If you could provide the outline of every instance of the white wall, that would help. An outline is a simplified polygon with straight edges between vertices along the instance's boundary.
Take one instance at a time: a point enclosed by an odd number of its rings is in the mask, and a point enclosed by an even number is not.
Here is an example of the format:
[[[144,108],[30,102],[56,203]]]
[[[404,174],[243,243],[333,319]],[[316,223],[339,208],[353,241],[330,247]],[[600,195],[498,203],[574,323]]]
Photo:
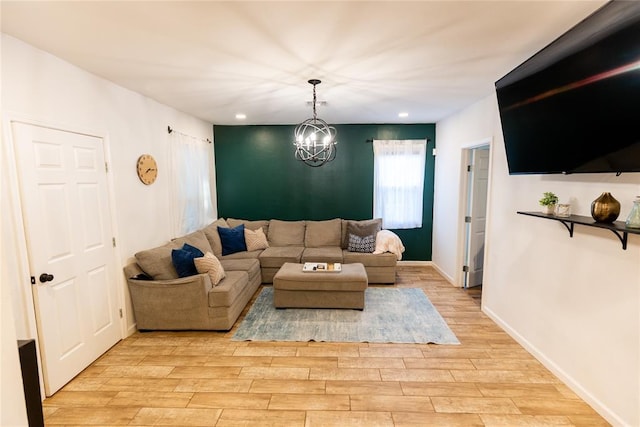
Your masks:
[[[11,293],[10,281],[5,275],[4,262],[0,262],[0,426],[27,426],[28,424],[18,351],[17,350],[17,341],[12,303],[13,299]],[[6,168],[2,167],[4,154],[0,149],[0,179],[2,183],[0,190],[0,206],[5,206],[8,201],[9,193],[5,184],[7,180]],[[0,225],[0,232],[3,238],[0,242],[0,260],[11,256],[7,252],[4,243],[4,235],[11,232],[8,226],[10,222],[5,220],[4,209],[0,209],[1,220]]]
[[[3,248],[2,295],[9,294],[12,300],[14,324],[6,322],[3,313],[2,332],[23,339],[36,337],[35,322],[29,286],[25,243],[20,221],[15,165],[13,161],[9,121],[17,119],[101,136],[105,139],[109,164],[112,199],[115,209],[114,230],[120,267],[138,251],[163,243],[170,239],[170,214],[171,210],[169,164],[169,137],[167,126],[196,137],[213,140],[213,128],[211,124],[185,114],[91,74],[9,36],[2,34],[2,103],[3,137],[2,186],[10,194],[2,199]],[[152,186],[145,186],[139,181],[135,172],[136,159],[143,153],[153,154],[159,165],[158,179]],[[119,286],[125,298],[126,325],[123,329],[131,331],[134,324],[124,277],[118,274]],[[214,215],[218,215],[213,193]],[[211,188],[215,193],[215,182]],[[211,155],[213,166],[213,145]]]
[[[448,276],[455,278],[460,267],[461,216],[464,208],[459,201],[462,147],[479,140],[492,137],[490,185],[482,309],[614,425],[640,426],[640,235],[630,235],[627,251],[622,250],[620,241],[610,231],[576,226],[573,239],[560,223],[515,214],[519,210],[540,210],[537,201],[544,191],[553,191],[563,200],[571,200],[573,213],[590,216],[590,202],[606,190],[621,202],[621,220],[625,219],[631,208],[634,197],[640,194],[640,173],[623,174],[619,177],[609,174],[509,176],[495,97],[490,96],[437,124],[438,154],[436,159],[433,263]]]
[[[0,403],[0,425],[5,426],[27,426],[28,424],[19,357],[17,349],[17,340],[13,323],[13,311],[11,305],[11,298],[7,294],[8,288],[3,285],[0,288]]]

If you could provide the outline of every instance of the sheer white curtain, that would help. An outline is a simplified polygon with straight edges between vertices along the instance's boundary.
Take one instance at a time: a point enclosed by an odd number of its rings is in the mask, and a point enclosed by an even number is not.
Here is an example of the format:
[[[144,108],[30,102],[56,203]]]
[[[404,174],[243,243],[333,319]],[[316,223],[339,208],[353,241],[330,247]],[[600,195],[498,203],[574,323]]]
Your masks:
[[[214,220],[210,183],[210,144],[200,139],[174,131],[171,135],[170,147],[172,166],[172,183],[174,227],[174,236],[178,237],[206,226]]]
[[[422,228],[424,178],[427,140],[373,140],[374,158],[374,206],[373,213],[375,218],[382,218],[384,228],[393,229]]]

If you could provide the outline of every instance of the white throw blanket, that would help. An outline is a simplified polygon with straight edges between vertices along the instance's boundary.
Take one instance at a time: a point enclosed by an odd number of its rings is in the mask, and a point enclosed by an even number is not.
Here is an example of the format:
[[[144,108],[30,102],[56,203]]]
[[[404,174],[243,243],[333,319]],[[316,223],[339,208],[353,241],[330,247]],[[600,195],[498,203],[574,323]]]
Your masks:
[[[396,234],[389,230],[382,230],[377,233],[376,240],[376,244],[374,254],[380,254],[386,252],[390,252],[396,255],[398,261],[402,260],[402,254],[405,249],[400,239]]]

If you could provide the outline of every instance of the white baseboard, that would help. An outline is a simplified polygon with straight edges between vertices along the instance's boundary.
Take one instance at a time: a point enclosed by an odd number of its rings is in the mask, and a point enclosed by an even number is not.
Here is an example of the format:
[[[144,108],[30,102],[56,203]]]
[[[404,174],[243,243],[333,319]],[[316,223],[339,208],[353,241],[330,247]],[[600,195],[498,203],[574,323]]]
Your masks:
[[[456,284],[454,279],[443,271],[437,264],[433,263],[432,262],[432,267],[448,282],[453,286],[456,287],[461,287]]]
[[[513,329],[494,312],[490,309],[483,305],[482,311],[504,330],[508,334],[537,359],[541,363],[568,386],[574,392],[610,423],[615,426],[629,426],[613,412],[602,402],[582,387],[581,384],[561,368],[530,342]]]
[[[400,266],[428,266],[432,267],[449,283],[453,286],[458,287],[453,279],[448,275],[432,261],[399,261],[396,263]]]
[[[129,326],[127,329],[127,337],[131,336],[132,335],[137,332],[137,325],[135,322],[134,324]]]
[[[398,261],[397,264],[403,266],[433,266],[432,261],[412,261],[408,260],[406,261]]]

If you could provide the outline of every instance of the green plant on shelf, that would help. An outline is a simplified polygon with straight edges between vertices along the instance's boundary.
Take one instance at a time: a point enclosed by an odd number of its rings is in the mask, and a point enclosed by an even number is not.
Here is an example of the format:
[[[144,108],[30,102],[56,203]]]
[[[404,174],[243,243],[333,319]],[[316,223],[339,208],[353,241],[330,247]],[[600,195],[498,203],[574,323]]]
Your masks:
[[[543,206],[552,206],[557,204],[559,199],[558,198],[553,192],[544,192],[542,197],[539,201],[540,205]]]

